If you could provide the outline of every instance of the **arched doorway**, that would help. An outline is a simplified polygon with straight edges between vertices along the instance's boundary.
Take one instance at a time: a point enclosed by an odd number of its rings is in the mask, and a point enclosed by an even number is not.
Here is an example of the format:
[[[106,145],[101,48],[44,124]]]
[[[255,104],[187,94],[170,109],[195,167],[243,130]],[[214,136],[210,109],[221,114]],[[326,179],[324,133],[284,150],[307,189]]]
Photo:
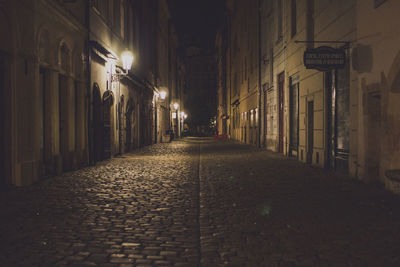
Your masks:
[[[63,171],[68,171],[72,169],[72,161],[70,145],[70,130],[71,126],[70,119],[70,112],[72,108],[74,103],[70,101],[71,90],[70,85],[70,48],[65,42],[61,42],[58,53],[58,62],[61,67],[61,70],[58,75],[59,99],[59,143],[60,153],[62,157],[62,167]]]
[[[111,91],[106,91],[103,95],[103,106],[102,104],[103,112],[103,159],[106,159],[111,158],[111,108],[113,104],[114,100],[114,99],[113,95]]]
[[[50,86],[49,77],[50,71],[48,66],[50,65],[50,49],[49,34],[47,30],[43,29],[39,36],[38,51],[39,69],[39,73],[40,115],[40,151],[41,155],[40,157],[42,165],[39,176],[43,177],[47,176],[52,173],[53,168],[52,163],[52,152],[51,131],[51,117],[52,113],[50,99]]]
[[[11,85],[12,69],[12,50],[15,49],[13,40],[12,25],[7,18],[7,12],[2,10],[0,6],[0,36],[7,36],[8,40],[0,43],[0,189],[12,184],[13,166],[14,162],[12,145],[13,141],[13,135],[12,120],[14,115],[12,103],[14,91]]]
[[[121,94],[120,99],[118,106],[118,141],[119,147],[118,145],[119,154],[122,154],[123,152],[123,140],[124,136],[123,133],[124,129],[123,124],[123,117],[124,111],[123,113],[124,105],[124,95],[122,95]]]
[[[126,150],[127,152],[131,150],[132,149],[131,145],[132,141],[132,116],[134,108],[133,98],[130,98],[127,103],[125,118],[126,118]]]
[[[1,101],[0,110],[0,139],[1,143],[0,143],[2,148],[5,148],[6,144],[6,132],[7,126],[5,122],[5,116],[6,112],[5,107],[3,104],[3,100],[5,95],[5,71],[6,67],[5,66],[6,62],[5,58],[5,54],[0,51],[0,98],[2,102]],[[5,161],[7,154],[5,150],[6,149],[1,149],[0,166],[0,187],[2,187],[6,185],[6,165]]]
[[[100,89],[97,83],[94,83],[93,88],[93,131],[94,149],[93,147],[94,154],[94,158],[95,162],[101,161],[103,158],[103,132],[102,109],[102,105]]]

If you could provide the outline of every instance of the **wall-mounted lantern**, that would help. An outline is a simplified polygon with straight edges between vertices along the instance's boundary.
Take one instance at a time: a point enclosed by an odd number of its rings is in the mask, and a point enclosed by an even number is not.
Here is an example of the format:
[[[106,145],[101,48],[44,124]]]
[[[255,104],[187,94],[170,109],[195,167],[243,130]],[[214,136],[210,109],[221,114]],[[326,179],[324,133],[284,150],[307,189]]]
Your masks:
[[[160,91],[160,98],[161,100],[165,100],[167,95],[167,92],[163,90],[164,91]]]
[[[122,62],[123,64],[123,69],[125,70],[125,74],[128,74],[128,72],[131,68],[133,63],[134,57],[132,53],[128,50],[125,50],[121,55]]]
[[[111,69],[112,67],[111,73],[112,77],[112,82],[117,82],[124,76],[128,75],[128,73],[132,66],[134,59],[133,55],[129,50],[125,50],[121,55],[121,59],[123,66],[124,72],[120,73],[117,73],[116,71],[115,64],[113,63],[111,63]]]

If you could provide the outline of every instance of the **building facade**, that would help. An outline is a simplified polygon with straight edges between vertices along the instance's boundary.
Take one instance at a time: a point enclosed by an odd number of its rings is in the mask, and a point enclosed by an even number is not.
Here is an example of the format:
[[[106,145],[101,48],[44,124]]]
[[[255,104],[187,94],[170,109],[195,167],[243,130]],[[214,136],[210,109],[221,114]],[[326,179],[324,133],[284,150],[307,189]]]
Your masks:
[[[395,172],[399,168],[397,160],[399,151],[398,142],[398,126],[397,93],[399,40],[395,30],[397,20],[393,10],[399,10],[398,0],[372,1],[263,0],[250,3],[243,1],[227,1],[226,22],[217,36],[218,59],[226,66],[219,68],[219,109],[228,111],[227,117],[219,111],[219,119],[222,126],[225,122],[230,138],[246,143],[256,144],[269,150],[281,153],[305,163],[345,173],[362,180],[384,183],[390,190],[398,191]],[[321,70],[304,66],[304,53],[320,47],[344,52],[345,65]]]
[[[352,68],[356,71],[358,91],[357,96],[358,104],[358,114],[356,123],[358,128],[357,139],[354,145],[357,149],[357,175],[368,181],[384,183],[387,188],[400,194],[400,186],[398,172],[400,168],[400,145],[399,141],[400,133],[400,110],[399,106],[400,96],[400,37],[398,29],[400,25],[396,10],[400,10],[400,2],[391,0],[373,0],[366,4],[362,1],[357,1],[357,14],[356,23],[357,27],[356,42],[353,46],[352,61]]]
[[[38,178],[59,173],[64,170],[70,170],[84,165],[87,161],[88,156],[86,132],[86,100],[85,45],[87,37],[87,30],[85,26],[85,15],[86,5],[85,1],[69,4],[65,4],[60,1],[0,1],[1,19],[1,32],[8,37],[1,40],[1,80],[2,108],[1,117],[2,165],[0,177],[2,184],[24,185],[36,182]]]
[[[0,41],[1,137],[0,186],[31,184],[44,177],[79,168],[162,140],[162,134],[170,125],[170,112],[168,99],[160,106],[160,91],[162,87],[170,92],[168,75],[158,80],[160,66],[169,60],[170,51],[175,51],[177,47],[164,42],[157,47],[158,30],[165,26],[162,16],[169,16],[166,0],[143,1],[139,0],[126,0],[60,1],[40,0],[30,1],[20,0],[16,1],[0,1],[1,24],[0,28],[5,37]],[[123,58],[127,50],[134,56],[133,66],[128,70],[124,67]],[[166,30],[166,39],[171,38]],[[168,53],[159,53],[162,48]]]

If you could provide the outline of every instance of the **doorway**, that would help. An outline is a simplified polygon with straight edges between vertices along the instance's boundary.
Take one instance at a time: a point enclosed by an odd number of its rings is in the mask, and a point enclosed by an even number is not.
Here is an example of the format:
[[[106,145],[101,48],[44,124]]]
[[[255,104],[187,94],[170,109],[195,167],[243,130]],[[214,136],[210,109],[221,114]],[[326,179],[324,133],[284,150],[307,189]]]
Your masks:
[[[59,74],[59,145],[60,153],[62,157],[62,167],[63,171],[67,171],[70,167],[68,165],[69,162],[68,157],[68,79],[65,75]]]
[[[349,109],[350,105],[350,83],[349,72],[350,74],[349,64],[346,64],[345,68],[325,73],[325,83],[327,110],[327,136],[326,140],[327,148],[327,155],[326,168],[346,173],[348,172],[350,141],[350,114]]]
[[[93,149],[94,153],[94,157],[93,157],[95,162],[101,161],[103,157],[102,153],[103,141],[103,130],[102,113],[102,109],[101,96],[100,89],[97,83],[94,83],[93,88],[93,131],[94,147]]]
[[[50,152],[49,136],[48,131],[48,125],[47,114],[49,114],[47,104],[46,105],[47,85],[46,81],[47,77],[45,68],[39,68],[39,78],[41,98],[42,103],[41,108],[41,145],[40,143],[41,158],[43,166],[41,176],[47,176],[50,172],[49,168],[50,156],[49,152]]]
[[[312,164],[312,160],[314,143],[314,101],[308,101],[307,104],[307,162],[308,164]]]
[[[106,91],[103,96],[103,159],[107,159],[111,158],[111,108],[113,104],[113,96],[111,92],[110,91]]]
[[[126,150],[128,153],[131,149],[132,137],[132,116],[134,107],[132,98],[130,98],[127,103],[126,112],[125,118],[126,118]]]
[[[278,114],[279,120],[278,125],[279,123],[278,144],[278,151],[279,153],[283,153],[283,132],[284,112],[284,72],[283,72],[278,75]]]
[[[124,152],[123,149],[123,137],[124,139],[123,133],[124,129],[123,124],[123,115],[124,99],[124,95],[122,95],[121,97],[120,95],[120,100],[118,104],[118,145],[118,154],[122,154]]]
[[[379,91],[369,93],[367,97],[367,112],[366,143],[366,153],[367,179],[371,182],[379,180],[380,164],[380,141],[382,137],[381,131],[382,127],[381,122],[381,96]]]
[[[12,184],[13,163],[12,142],[12,115],[12,95],[13,93],[11,89],[11,68],[10,70],[11,59],[9,55],[0,51],[0,148],[0,189],[5,188]]]
[[[268,124],[267,117],[267,84],[264,84],[263,87],[263,115],[262,115],[264,119],[263,128],[263,147],[266,148],[267,146],[267,141],[266,143],[267,137],[267,122]]]
[[[289,147],[289,156],[296,157],[298,156],[299,131],[299,83],[293,83],[293,81],[291,77],[290,79],[290,83],[289,102],[290,102],[289,106],[290,124],[289,129],[290,127],[289,140],[290,140]]]
[[[5,98],[5,57],[0,51],[0,97],[1,101],[0,106],[0,144],[2,148],[4,148],[6,144],[5,137],[5,132],[6,126],[4,122],[5,122],[5,106],[3,102]],[[6,178],[5,164],[6,154],[5,149],[1,149],[0,162],[0,188],[4,187],[6,183]]]

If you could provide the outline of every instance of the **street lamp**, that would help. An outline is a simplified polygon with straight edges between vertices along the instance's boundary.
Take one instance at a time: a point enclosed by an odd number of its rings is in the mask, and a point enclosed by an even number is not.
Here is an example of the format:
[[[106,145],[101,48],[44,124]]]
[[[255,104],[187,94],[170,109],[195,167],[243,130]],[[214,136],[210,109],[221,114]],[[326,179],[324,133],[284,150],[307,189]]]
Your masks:
[[[120,73],[115,73],[115,70],[112,70],[112,78],[111,76],[112,81],[114,81],[119,82],[120,80],[123,76],[127,76],[132,66],[134,58],[133,54],[128,50],[125,50],[121,55],[121,59],[123,67],[124,72]],[[122,138],[123,140],[122,133],[122,108],[121,103],[120,88],[120,84],[118,84],[118,98],[119,100],[117,108],[118,108],[118,131],[119,146],[118,151],[119,149],[119,154],[122,154]],[[115,64],[112,64],[112,67],[115,68]]]
[[[179,105],[178,103],[174,103],[173,105],[172,103],[172,106],[174,110],[174,112],[172,112],[172,119],[175,120],[176,118],[176,123],[173,122],[173,127],[174,131],[176,134],[176,136],[179,136],[179,112],[178,114]]]
[[[128,72],[131,68],[133,63],[134,57],[132,53],[128,50],[125,50],[121,55],[122,62],[123,64],[123,69],[125,70],[125,74],[128,74]]]
[[[167,92],[165,91],[160,91],[160,96],[161,100],[165,100],[166,98]]]

